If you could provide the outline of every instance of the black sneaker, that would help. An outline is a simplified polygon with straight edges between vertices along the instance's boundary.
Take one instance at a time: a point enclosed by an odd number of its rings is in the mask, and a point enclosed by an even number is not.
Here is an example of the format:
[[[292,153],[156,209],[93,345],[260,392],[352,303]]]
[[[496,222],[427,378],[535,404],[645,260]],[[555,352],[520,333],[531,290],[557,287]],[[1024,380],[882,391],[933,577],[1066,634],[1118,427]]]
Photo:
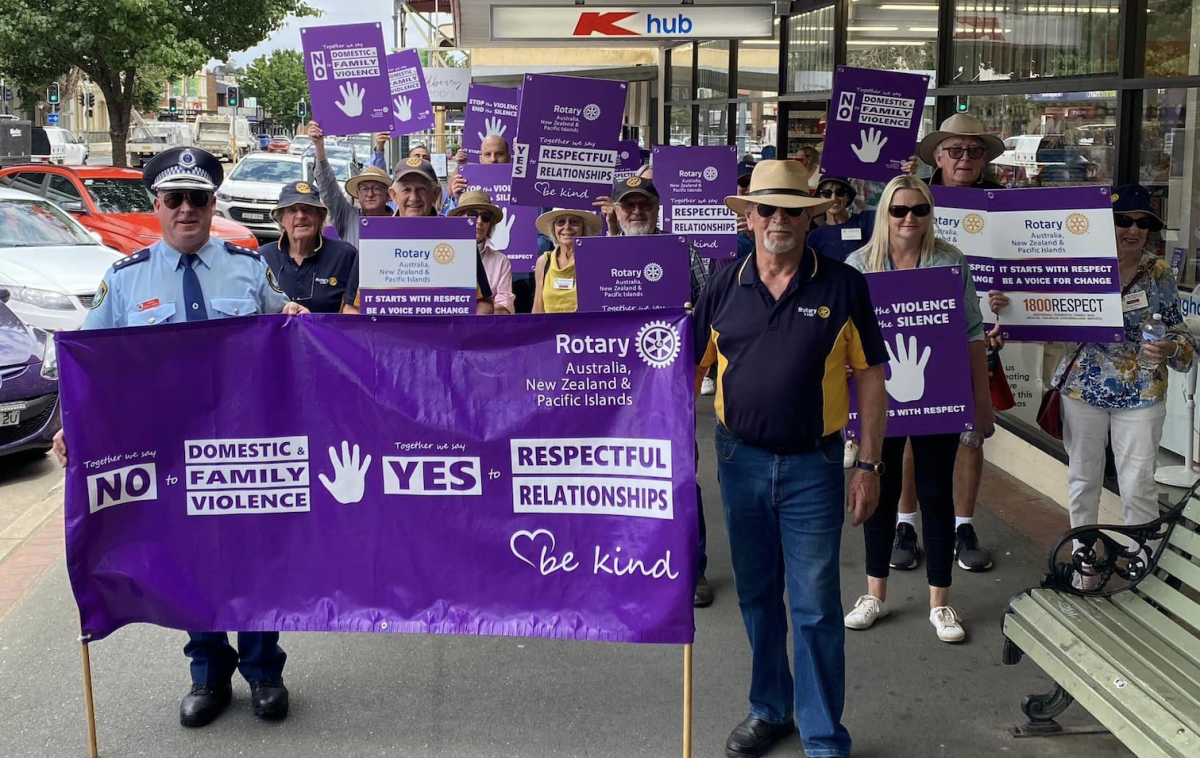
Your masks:
[[[918,566],[921,552],[917,534],[912,524],[905,522],[899,522],[897,526],[890,562],[891,568],[899,570],[912,570]]]
[[[979,546],[976,534],[971,524],[962,524],[956,528],[956,558],[959,567],[967,571],[980,572],[986,571],[992,567],[992,561],[987,550]]]

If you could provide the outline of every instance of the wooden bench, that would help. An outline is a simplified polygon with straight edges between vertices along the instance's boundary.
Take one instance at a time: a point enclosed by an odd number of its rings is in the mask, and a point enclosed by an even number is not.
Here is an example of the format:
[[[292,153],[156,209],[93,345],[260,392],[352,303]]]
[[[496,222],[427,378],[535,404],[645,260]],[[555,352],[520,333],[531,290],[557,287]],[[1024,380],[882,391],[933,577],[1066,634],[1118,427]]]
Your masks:
[[[1199,484],[1161,518],[1141,526],[1096,525],[1074,529],[1062,536],[1049,555],[1049,570],[1039,589],[1028,590],[1011,601],[1004,615],[1004,664],[1014,665],[1027,655],[1057,684],[1051,693],[1026,697],[1021,706],[1030,722],[1016,731],[1021,735],[1064,733],[1054,719],[1076,700],[1138,757],[1200,758],[1200,499],[1196,495]]]

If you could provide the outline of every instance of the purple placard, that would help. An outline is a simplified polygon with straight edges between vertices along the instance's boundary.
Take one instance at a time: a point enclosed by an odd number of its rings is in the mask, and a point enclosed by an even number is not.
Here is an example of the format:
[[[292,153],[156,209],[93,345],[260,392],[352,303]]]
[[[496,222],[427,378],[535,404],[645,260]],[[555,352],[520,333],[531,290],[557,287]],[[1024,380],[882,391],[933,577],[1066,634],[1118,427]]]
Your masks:
[[[832,104],[834,111],[828,121],[821,161],[821,170],[825,175],[847,177],[884,182],[901,173],[901,165],[914,153],[929,81],[929,76],[838,66],[834,78]]]
[[[866,278],[889,356],[887,371],[888,413],[886,437],[898,437],[962,432],[974,429],[973,388],[970,371],[962,273],[957,265],[866,274]],[[858,437],[861,430],[852,382],[851,412],[846,434],[851,439]]]
[[[685,236],[704,258],[731,259],[737,256],[737,217],[724,203],[725,197],[736,193],[737,158],[735,146],[705,146],[689,147],[653,146],[654,183],[661,196],[664,231]]]
[[[681,236],[663,234],[657,235],[580,238],[576,240],[575,261],[579,312],[624,311],[680,307],[690,299],[690,256],[687,240]]]
[[[66,473],[66,534],[68,569],[84,632],[95,641],[135,621],[188,630],[325,631],[525,636],[618,642],[687,643],[693,640],[696,510],[690,319],[679,309],[648,314],[561,314],[550,327],[539,318],[271,316],[152,327],[64,333],[59,343],[63,417],[71,461]],[[293,381],[279,381],[280,366],[304,366]],[[139,392],[127,392],[131,374],[144,382]],[[181,385],[196,402],[179,404]]]
[[[359,270],[360,310],[365,315],[469,315],[475,312],[478,254],[476,249],[474,219],[463,217],[360,217]]]
[[[494,228],[490,239],[493,249],[506,255],[509,259],[514,273],[532,273],[539,255],[536,222],[539,212],[538,208],[510,204],[512,164],[466,164],[459,169],[467,182],[467,191],[483,190],[489,193],[494,204],[503,211],[504,217]]]
[[[549,206],[590,210],[595,199],[611,194],[625,107],[627,83],[615,81],[546,75],[527,75],[524,80],[517,132],[512,144],[514,161],[512,198],[516,204],[542,207]]]
[[[347,135],[372,132],[392,131],[391,94],[382,29],[379,22],[305,28],[301,29],[303,51],[314,120],[318,121],[325,135]]]
[[[516,135],[522,88],[505,88],[471,83],[468,89],[468,101],[465,107],[462,146],[472,161],[478,162],[482,143],[485,137],[494,135],[502,137],[511,144]]]
[[[404,135],[433,129],[435,124],[433,110],[425,82],[423,70],[417,51],[410,49],[390,54],[386,57],[387,62],[394,117],[393,134]]]
[[[639,144],[636,140],[623,140],[618,143],[618,157],[614,182],[619,183],[636,173],[643,163],[642,151]]]

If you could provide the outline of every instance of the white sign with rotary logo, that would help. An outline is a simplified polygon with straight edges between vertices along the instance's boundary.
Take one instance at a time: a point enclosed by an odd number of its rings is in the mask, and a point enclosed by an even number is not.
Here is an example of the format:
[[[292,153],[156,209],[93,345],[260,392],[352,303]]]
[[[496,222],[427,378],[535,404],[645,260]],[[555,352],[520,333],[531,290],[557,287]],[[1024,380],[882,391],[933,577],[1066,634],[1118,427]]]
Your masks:
[[[360,220],[359,272],[360,312],[370,315],[448,315],[473,313],[479,284],[474,219],[437,217],[365,217]]]

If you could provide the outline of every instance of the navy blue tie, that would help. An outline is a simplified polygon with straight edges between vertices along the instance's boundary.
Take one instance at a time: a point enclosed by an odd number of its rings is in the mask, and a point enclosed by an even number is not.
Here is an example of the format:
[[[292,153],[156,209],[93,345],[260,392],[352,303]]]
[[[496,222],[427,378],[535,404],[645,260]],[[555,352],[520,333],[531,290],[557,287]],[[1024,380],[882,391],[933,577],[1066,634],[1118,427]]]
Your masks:
[[[197,275],[194,269],[197,256],[194,254],[180,256],[184,265],[183,280],[183,290],[187,321],[202,321],[207,320],[207,312],[204,302],[202,289]]]

